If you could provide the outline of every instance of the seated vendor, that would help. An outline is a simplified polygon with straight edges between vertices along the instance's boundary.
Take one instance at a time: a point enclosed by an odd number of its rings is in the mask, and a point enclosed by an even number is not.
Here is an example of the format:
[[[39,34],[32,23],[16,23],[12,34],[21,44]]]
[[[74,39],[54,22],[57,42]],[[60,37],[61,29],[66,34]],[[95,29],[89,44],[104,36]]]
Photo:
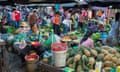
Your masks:
[[[36,24],[32,24],[31,27],[31,31],[28,33],[26,43],[27,41],[30,45],[31,49],[32,50],[36,51],[38,55],[41,55],[45,50],[46,49],[42,47],[44,46],[40,43],[41,38],[42,40],[42,35],[40,31],[39,30],[39,26]],[[36,43],[37,43],[37,45],[33,45]]]
[[[94,41],[90,38],[92,34],[92,32],[88,32],[90,31],[86,32],[86,33],[82,39],[79,44],[79,46],[90,47],[90,48],[94,48]]]
[[[37,52],[38,55],[42,56],[42,54],[44,51],[43,47],[42,46],[41,44],[40,46],[39,39],[40,41],[39,37],[40,39],[39,35],[40,37],[40,32],[39,32],[37,24],[33,24],[32,26],[31,24],[31,31],[25,34],[26,33],[22,33],[18,34],[18,37],[21,38],[23,38],[18,40],[18,38],[16,38],[16,41],[20,41],[21,42],[20,40],[25,40],[23,41],[22,42],[27,45],[23,48],[18,47],[17,49],[20,54],[20,56],[24,62],[24,59],[25,55],[29,54],[30,52],[34,50],[36,52]],[[24,24],[25,25],[22,24],[21,26],[23,27],[29,24],[26,24],[28,23]],[[35,44],[37,41],[37,46],[34,46],[33,43]],[[19,33],[21,31],[20,29]],[[17,36],[17,35],[16,34],[16,36]]]

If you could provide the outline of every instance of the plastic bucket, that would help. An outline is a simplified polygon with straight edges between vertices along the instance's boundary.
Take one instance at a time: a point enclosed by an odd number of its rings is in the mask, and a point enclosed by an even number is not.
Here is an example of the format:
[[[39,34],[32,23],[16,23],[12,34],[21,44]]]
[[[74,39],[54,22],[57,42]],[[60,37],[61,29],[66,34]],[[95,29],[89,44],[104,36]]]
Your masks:
[[[62,67],[66,66],[66,52],[68,47],[67,44],[63,43],[55,43],[51,45],[51,46],[53,53],[53,61],[55,66],[58,67]]]
[[[106,39],[107,37],[107,32],[106,31],[102,31],[101,34],[101,39]]]
[[[101,37],[100,35],[103,45],[105,43],[107,36],[108,36],[106,31],[102,31],[101,33]]]
[[[25,57],[27,68],[27,72],[35,72],[35,71],[37,67],[37,63],[39,60],[39,56],[37,55],[26,55]]]

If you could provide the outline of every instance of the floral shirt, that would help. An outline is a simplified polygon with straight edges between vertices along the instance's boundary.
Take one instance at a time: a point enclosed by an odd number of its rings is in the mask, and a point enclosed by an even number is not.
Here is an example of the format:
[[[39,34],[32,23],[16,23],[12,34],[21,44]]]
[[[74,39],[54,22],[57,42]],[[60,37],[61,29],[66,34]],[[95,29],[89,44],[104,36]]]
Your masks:
[[[36,42],[41,40],[42,38],[42,32],[38,31],[37,32],[35,35],[31,30],[28,34],[28,40],[26,41],[30,42],[28,41],[32,41]]]

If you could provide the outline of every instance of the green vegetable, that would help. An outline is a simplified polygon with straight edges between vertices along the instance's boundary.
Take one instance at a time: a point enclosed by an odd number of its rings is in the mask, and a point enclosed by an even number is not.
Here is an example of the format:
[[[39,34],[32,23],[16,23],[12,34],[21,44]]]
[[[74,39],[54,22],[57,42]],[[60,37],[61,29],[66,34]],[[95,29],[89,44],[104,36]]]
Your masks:
[[[92,39],[96,42],[99,38],[100,40],[100,33],[94,33],[93,35],[92,33]]]

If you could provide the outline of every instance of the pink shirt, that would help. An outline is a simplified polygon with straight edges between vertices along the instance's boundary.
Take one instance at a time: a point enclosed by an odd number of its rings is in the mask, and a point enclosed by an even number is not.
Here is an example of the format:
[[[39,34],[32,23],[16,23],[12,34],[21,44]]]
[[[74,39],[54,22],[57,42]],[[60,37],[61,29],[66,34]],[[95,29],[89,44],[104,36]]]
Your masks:
[[[87,47],[94,48],[94,41],[90,38],[89,38],[81,44],[82,46]],[[79,46],[80,46],[80,45],[79,44]]]

